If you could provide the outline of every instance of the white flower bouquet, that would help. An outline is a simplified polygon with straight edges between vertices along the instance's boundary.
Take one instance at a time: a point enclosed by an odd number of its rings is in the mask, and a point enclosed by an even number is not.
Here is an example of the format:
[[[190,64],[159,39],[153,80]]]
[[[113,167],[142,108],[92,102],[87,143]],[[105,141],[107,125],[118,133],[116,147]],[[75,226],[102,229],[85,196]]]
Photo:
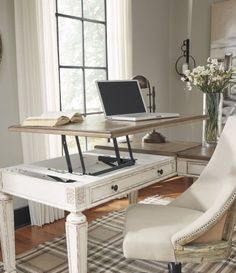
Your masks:
[[[215,145],[218,139],[221,132],[221,128],[222,104],[223,94],[227,86],[229,85],[233,75],[235,73],[235,69],[231,68],[227,70],[224,67],[223,63],[219,63],[217,59],[208,58],[206,66],[199,66],[193,69],[192,71],[186,70],[182,79],[182,80],[186,82],[186,86],[188,90],[191,90],[194,86],[201,90],[204,94],[205,105],[204,108],[204,113],[208,115],[208,119],[204,123],[204,138],[205,144],[210,145]]]
[[[195,86],[205,93],[222,93],[224,90],[228,85],[229,84],[232,77],[233,73],[235,73],[235,69],[231,68],[227,70],[225,70],[223,63],[219,63],[217,59],[214,59],[208,58],[207,63],[205,66],[199,66],[195,68],[191,71],[190,70],[186,70],[183,77],[181,79],[186,82],[186,86],[188,90],[192,90],[193,86]]]

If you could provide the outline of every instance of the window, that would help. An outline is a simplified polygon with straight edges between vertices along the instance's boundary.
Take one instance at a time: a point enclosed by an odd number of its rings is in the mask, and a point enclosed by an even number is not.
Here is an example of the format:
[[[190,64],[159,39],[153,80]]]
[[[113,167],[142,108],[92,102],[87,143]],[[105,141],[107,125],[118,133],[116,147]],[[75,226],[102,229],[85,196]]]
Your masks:
[[[59,89],[60,87],[60,104],[61,110],[78,110],[86,116],[102,113],[102,109],[99,100],[95,84],[95,80],[102,80],[107,79],[108,72],[107,69],[107,43],[106,38],[107,34],[106,15],[106,0],[56,0],[57,39],[58,45]],[[83,150],[90,149],[97,140],[90,138],[83,138],[81,142]],[[74,139],[68,140],[69,147],[73,145]]]

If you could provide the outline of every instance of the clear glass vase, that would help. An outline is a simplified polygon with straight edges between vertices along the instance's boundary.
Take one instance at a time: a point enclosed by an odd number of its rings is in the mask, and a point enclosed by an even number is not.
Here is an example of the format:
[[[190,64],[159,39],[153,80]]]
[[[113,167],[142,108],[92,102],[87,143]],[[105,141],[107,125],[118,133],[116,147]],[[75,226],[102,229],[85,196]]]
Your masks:
[[[216,145],[222,130],[222,110],[223,94],[220,92],[215,92],[207,93],[208,92],[204,93],[204,114],[208,115],[208,119],[204,121],[203,139],[205,147],[206,146],[211,146]]]

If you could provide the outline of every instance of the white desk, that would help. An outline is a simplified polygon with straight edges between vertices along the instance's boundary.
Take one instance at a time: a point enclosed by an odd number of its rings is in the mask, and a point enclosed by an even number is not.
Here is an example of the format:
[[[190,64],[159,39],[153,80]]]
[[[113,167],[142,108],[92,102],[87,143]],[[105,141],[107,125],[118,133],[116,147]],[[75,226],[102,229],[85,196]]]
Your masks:
[[[66,159],[60,158],[30,165],[23,165],[9,168],[2,171],[0,178],[0,225],[1,241],[5,273],[15,272],[15,253],[14,224],[12,200],[12,195],[43,203],[54,207],[63,209],[70,212],[66,220],[66,233],[68,254],[69,270],[70,273],[87,273],[87,221],[82,212],[86,209],[96,206],[125,194],[130,194],[130,202],[136,202],[137,196],[137,190],[169,177],[176,175],[176,162],[175,157],[152,155],[135,154],[133,155],[128,136],[135,133],[146,132],[154,128],[162,128],[195,122],[200,122],[208,117],[204,115],[190,115],[173,118],[152,120],[137,122],[114,122],[106,120],[102,116],[98,117],[87,117],[82,123],[76,124],[71,124],[59,127],[29,127],[17,125],[9,128],[10,131],[17,132],[25,132],[62,135],[62,141],[66,157]],[[78,136],[112,138],[113,140],[117,164],[113,167],[111,172],[96,176],[88,175],[89,171],[93,173],[108,168],[103,166],[96,156],[88,155],[83,156],[80,147]],[[66,135],[75,136],[78,148],[78,155],[70,157],[66,141]],[[127,159],[121,159],[116,137],[126,136],[129,153],[125,156]],[[64,183],[54,181],[56,177],[62,179],[75,181],[72,183]],[[75,173],[79,171],[86,175],[79,175]],[[79,165],[79,170],[73,167]],[[58,169],[64,172],[59,174]],[[109,158],[102,159],[107,162]],[[137,158],[136,163],[133,158]]]
[[[135,165],[97,176],[86,175],[82,175],[74,173],[68,173],[64,157],[40,162],[28,165],[21,165],[4,169],[1,171],[0,196],[0,219],[1,243],[2,247],[5,273],[15,272],[15,249],[12,195],[35,201],[71,212],[67,217],[66,222],[66,232],[69,268],[70,273],[87,273],[87,221],[85,216],[82,212],[86,209],[96,206],[125,194],[129,194],[156,182],[176,175],[176,161],[174,157],[151,155],[134,154],[134,158],[137,160]],[[104,163],[97,161],[97,156],[101,154],[101,150],[98,154],[94,153],[86,153],[83,158],[87,164],[87,169],[92,172],[104,169]],[[73,155],[71,158],[73,165],[79,164],[78,155]],[[75,180],[75,182],[68,182],[64,183],[55,181],[55,177],[66,180]],[[80,166],[73,172],[81,172],[81,166]],[[121,153],[122,157],[126,156],[126,153]],[[103,150],[103,153],[110,153]]]

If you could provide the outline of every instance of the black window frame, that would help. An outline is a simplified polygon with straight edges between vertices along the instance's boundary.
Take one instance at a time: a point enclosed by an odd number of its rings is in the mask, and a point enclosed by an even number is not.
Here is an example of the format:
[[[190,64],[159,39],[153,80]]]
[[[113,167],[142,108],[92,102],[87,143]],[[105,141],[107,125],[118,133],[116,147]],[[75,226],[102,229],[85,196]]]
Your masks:
[[[99,114],[102,113],[101,111],[97,112],[87,112],[86,103],[86,93],[85,74],[85,70],[88,69],[105,70],[106,72],[106,79],[108,79],[108,59],[107,38],[107,17],[106,0],[102,0],[104,1],[104,21],[102,21],[94,19],[85,18],[84,16],[83,7],[83,2],[87,0],[81,0],[81,17],[77,16],[74,16],[66,14],[58,13],[58,0],[54,0],[56,1],[56,20],[57,42],[58,64],[59,83],[60,103],[60,108],[62,111],[61,90],[60,69],[81,69],[83,74],[83,84],[84,106],[84,110],[83,114],[86,116],[87,115]],[[60,60],[60,52],[59,29],[58,18],[61,17],[77,20],[81,22],[82,26],[82,42],[83,60],[83,65],[79,66],[71,65],[61,65]],[[106,65],[102,67],[100,66],[85,66],[85,60],[84,33],[84,22],[88,22],[92,23],[101,24],[105,26],[105,51]]]
[[[106,79],[108,79],[108,57],[107,34],[107,5],[106,0],[104,0],[104,21],[84,17],[84,13],[83,6],[85,0],[81,0],[81,17],[62,13],[58,13],[58,0],[55,0],[56,8],[56,26],[57,46],[58,66],[59,88],[60,110],[62,110],[62,103],[61,80],[61,69],[75,69],[82,70],[83,80],[83,110],[82,114],[85,116],[91,115],[102,114],[104,111],[90,112],[87,111],[86,102],[86,84],[85,73],[86,69],[102,70],[105,71]],[[60,61],[60,50],[59,27],[59,17],[66,18],[76,20],[81,22],[82,28],[82,50],[83,52],[82,65],[78,66],[74,65],[62,65]],[[104,25],[105,29],[105,51],[106,65],[102,67],[100,66],[85,66],[85,50],[84,23],[86,22]],[[86,149],[87,151],[88,145],[88,141],[86,136]]]

